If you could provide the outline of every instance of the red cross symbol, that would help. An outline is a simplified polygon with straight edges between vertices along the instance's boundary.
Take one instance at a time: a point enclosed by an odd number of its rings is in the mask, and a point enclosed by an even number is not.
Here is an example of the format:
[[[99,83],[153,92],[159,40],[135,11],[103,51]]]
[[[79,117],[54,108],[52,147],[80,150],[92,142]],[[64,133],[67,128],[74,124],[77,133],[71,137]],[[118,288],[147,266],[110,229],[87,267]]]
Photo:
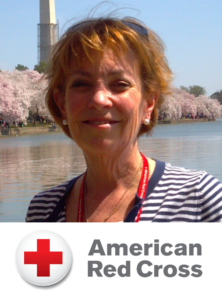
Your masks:
[[[24,252],[24,264],[37,264],[37,277],[49,277],[50,275],[50,264],[63,264],[63,256],[62,252],[50,252],[50,240],[48,239],[37,239],[37,252]]]

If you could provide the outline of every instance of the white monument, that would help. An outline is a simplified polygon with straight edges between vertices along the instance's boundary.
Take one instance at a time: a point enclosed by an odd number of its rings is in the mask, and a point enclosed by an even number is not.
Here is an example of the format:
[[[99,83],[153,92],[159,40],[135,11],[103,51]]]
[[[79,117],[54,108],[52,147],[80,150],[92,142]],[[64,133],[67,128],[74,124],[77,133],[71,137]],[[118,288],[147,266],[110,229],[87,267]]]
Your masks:
[[[58,25],[56,24],[55,9],[55,4],[54,0],[40,0],[40,24],[38,24],[38,61],[42,61],[47,62],[52,45],[53,45],[57,42],[58,36]]]

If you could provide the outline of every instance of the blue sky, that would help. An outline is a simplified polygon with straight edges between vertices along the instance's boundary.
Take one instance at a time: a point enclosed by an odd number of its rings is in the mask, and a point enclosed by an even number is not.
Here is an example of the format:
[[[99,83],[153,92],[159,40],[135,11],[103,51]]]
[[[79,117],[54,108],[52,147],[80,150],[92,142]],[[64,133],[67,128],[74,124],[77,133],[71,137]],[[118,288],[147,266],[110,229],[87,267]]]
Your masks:
[[[117,8],[126,8],[118,12],[123,16],[132,16],[141,20],[149,27],[158,33],[163,40],[166,46],[166,54],[171,68],[174,74],[174,80],[173,85],[176,87],[194,85],[199,85],[206,88],[208,96],[217,91],[222,89],[222,0],[130,0],[121,2],[115,0],[105,5],[98,12],[108,9],[109,13]],[[5,70],[13,70],[18,63],[26,65],[29,69],[33,69],[38,57],[37,50],[37,25],[39,22],[39,0],[0,0],[0,69]],[[60,32],[64,32],[67,27],[67,22],[74,19],[76,21],[87,16],[90,10],[101,1],[91,0],[76,1],[72,0],[55,0],[56,12],[56,17],[59,21],[60,28]]]

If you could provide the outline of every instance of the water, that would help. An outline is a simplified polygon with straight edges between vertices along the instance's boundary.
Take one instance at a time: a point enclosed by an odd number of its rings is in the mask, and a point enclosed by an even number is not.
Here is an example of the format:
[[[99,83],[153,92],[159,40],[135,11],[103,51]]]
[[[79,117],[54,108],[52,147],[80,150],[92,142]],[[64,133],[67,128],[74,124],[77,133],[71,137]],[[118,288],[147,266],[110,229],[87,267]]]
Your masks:
[[[37,193],[58,184],[66,181],[81,173],[85,170],[85,162],[81,150],[68,138],[62,133],[51,133],[31,136],[9,137],[0,137],[0,222],[24,222],[28,204],[32,197]],[[222,120],[211,122],[171,125],[160,125],[155,128],[152,136],[146,137],[146,136],[139,138],[139,148],[144,155],[176,165],[192,169],[205,170],[217,178],[222,182]]]

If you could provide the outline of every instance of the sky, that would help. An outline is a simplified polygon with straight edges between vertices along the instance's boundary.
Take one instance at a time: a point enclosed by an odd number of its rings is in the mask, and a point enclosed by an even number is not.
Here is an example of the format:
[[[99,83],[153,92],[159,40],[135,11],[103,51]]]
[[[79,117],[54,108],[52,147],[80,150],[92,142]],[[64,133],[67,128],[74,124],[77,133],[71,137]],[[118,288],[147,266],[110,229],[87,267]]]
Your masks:
[[[208,96],[219,90],[222,90],[222,0],[130,0],[122,2],[115,0],[99,6],[95,16],[100,16],[118,9],[117,15],[122,17],[127,16],[131,16],[139,19],[158,34],[164,42],[166,46],[166,56],[174,76],[173,87],[196,85],[201,86],[205,88]],[[39,22],[39,0],[0,0],[0,69],[12,71],[18,63],[33,69],[38,62],[37,39],[37,25]],[[101,2],[96,0],[55,0],[56,18],[59,22],[60,35],[62,34],[69,25],[86,17],[93,8]]]

